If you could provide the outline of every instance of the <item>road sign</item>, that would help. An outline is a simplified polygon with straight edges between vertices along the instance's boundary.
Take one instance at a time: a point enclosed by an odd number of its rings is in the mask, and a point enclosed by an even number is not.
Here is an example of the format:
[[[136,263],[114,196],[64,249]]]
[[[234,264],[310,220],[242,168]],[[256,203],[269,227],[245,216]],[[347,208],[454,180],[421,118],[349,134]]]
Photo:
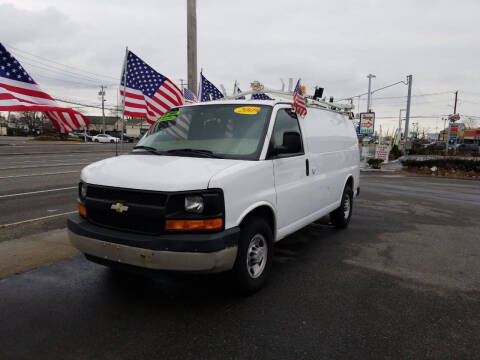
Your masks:
[[[371,112],[367,113],[360,113],[359,133],[362,134],[373,134],[374,130],[375,113]]]

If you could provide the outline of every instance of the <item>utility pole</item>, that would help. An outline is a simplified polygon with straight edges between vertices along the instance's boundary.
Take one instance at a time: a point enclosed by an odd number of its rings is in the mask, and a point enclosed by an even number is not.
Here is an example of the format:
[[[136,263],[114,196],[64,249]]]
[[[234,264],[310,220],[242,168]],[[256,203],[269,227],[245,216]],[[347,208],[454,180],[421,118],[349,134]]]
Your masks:
[[[187,52],[188,74],[188,87],[193,93],[197,93],[197,37],[196,30],[197,26],[196,21],[196,0],[187,0]]]
[[[449,117],[448,122],[448,135],[446,141],[446,147],[445,154],[448,155],[448,151],[450,139],[451,133],[451,127],[452,121]],[[455,91],[454,110],[453,115],[456,115],[457,103],[458,94],[458,90]]]
[[[407,155],[407,142],[409,131],[410,111],[411,102],[412,82],[413,76],[411,75],[407,75],[408,89],[407,101],[406,114],[405,132],[404,137],[404,150],[403,148],[404,155]]]
[[[367,109],[366,111],[367,113],[370,112],[371,98],[371,84],[372,78],[376,78],[376,76],[372,74],[370,74],[366,77],[369,79],[368,86],[368,90],[367,105]]]
[[[457,106],[458,90],[456,90],[455,93],[454,109],[454,115],[456,115],[457,111],[456,113]]]
[[[105,134],[105,117],[104,106],[105,98],[104,100],[105,94],[105,88],[107,88],[103,85],[101,85],[101,91],[97,94],[101,96],[102,113],[103,123],[103,134]]]

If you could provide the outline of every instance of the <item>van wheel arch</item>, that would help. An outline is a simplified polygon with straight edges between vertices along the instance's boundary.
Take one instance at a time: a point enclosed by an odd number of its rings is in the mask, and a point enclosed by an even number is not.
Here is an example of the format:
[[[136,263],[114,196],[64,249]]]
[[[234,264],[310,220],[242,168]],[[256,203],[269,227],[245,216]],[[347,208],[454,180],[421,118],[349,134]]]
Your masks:
[[[343,189],[348,186],[353,191],[355,191],[354,186],[354,179],[352,175],[350,174],[347,179],[346,181]]]
[[[254,218],[262,218],[267,222],[271,229],[273,236],[274,242],[276,238],[276,220],[274,212],[272,208],[267,205],[261,205],[251,210],[244,216],[240,222],[239,226],[242,227],[249,219]]]

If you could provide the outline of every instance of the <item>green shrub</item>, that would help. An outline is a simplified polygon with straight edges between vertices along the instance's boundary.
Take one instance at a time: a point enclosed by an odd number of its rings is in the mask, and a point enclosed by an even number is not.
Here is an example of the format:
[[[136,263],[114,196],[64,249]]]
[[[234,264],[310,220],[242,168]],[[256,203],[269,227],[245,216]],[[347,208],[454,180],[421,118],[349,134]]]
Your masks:
[[[453,158],[447,158],[445,159],[438,159],[416,160],[410,159],[402,161],[402,165],[408,168],[429,168],[436,167],[437,169],[452,170],[459,170],[469,172],[469,171],[480,172],[480,161],[476,160],[463,159]]]
[[[389,156],[389,160],[395,160],[400,157],[402,156],[402,152],[399,149],[397,145],[394,145],[390,151]]]
[[[367,161],[368,165],[374,169],[380,169],[380,166],[383,161],[383,159],[378,159],[372,158]]]

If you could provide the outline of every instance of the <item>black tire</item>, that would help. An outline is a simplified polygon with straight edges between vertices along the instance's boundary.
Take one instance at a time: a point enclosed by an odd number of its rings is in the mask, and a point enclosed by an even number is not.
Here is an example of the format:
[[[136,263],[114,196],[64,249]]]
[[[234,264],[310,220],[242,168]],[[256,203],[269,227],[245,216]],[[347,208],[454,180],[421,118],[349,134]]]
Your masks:
[[[272,263],[273,253],[273,239],[272,230],[266,221],[261,218],[257,218],[251,217],[245,221],[241,228],[237,257],[234,265],[233,272],[235,278],[240,292],[244,294],[249,294],[254,292],[263,287],[268,277]],[[255,247],[251,248],[251,245],[258,241],[263,244],[265,250],[261,251],[263,260],[254,264],[247,262],[247,258],[258,261],[260,259],[254,259]],[[256,274],[252,267],[258,266],[263,269]],[[261,246],[256,248],[258,250]]]
[[[116,141],[112,140],[111,139],[110,143],[114,143]]]
[[[346,185],[343,192],[340,207],[330,213],[330,220],[333,225],[337,228],[343,229],[348,227],[352,213],[353,207],[353,192],[350,186]],[[348,214],[347,211],[347,206],[348,208]]]

